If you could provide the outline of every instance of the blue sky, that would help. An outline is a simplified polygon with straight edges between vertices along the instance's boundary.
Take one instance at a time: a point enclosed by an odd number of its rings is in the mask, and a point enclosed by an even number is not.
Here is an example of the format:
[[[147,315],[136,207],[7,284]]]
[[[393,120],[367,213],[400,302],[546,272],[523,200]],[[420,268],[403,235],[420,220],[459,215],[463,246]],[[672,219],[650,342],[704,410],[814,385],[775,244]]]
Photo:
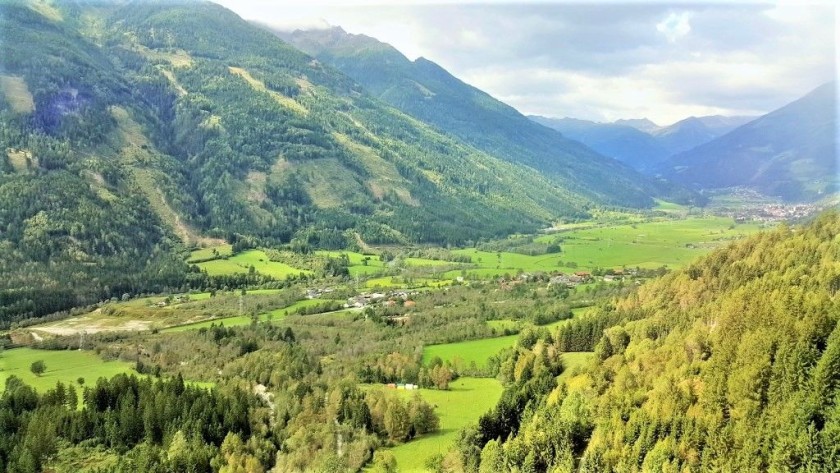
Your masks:
[[[306,2],[281,2],[265,0],[221,0],[222,4],[243,16],[290,30],[339,26],[352,33],[368,35],[391,44],[412,60],[421,56],[436,62],[458,77],[526,113],[558,117],[568,116],[599,121],[647,117],[663,126],[692,115],[759,115],[773,110],[836,78],[837,8],[832,2],[737,3],[709,2],[530,2],[441,2],[403,1],[398,4],[366,1],[317,0]]]

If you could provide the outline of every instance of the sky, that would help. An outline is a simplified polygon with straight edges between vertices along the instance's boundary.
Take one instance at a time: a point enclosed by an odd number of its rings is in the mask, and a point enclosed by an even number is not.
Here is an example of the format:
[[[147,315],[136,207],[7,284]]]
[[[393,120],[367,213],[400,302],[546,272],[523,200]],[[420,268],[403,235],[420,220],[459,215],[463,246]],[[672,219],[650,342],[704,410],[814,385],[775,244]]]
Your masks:
[[[220,0],[222,4],[244,17],[287,30],[340,26],[350,33],[368,35],[390,44],[412,60],[422,56],[437,63],[462,80],[485,91],[523,113],[553,117],[571,117],[604,122],[630,118],[648,118],[664,126],[690,116],[717,115],[761,115],[782,106],[837,77],[838,7],[829,1],[768,3],[720,2],[580,2],[536,1],[528,2],[409,0],[397,3],[357,0],[272,1],[268,0]]]

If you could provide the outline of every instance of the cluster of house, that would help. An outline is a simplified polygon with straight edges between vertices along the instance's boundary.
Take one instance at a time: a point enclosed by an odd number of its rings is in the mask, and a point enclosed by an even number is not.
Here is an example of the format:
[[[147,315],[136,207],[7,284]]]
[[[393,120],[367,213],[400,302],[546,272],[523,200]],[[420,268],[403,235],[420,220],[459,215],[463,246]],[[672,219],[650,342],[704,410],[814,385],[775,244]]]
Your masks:
[[[187,293],[183,295],[179,295],[165,299],[153,304],[155,306],[160,308],[165,307],[171,304],[178,304],[190,301],[190,297]]]
[[[529,282],[533,282],[548,281],[549,286],[558,285],[563,285],[571,288],[581,284],[589,283],[595,281],[598,277],[587,271],[578,271],[570,274],[559,272],[553,272],[549,274],[541,273],[531,274],[527,273],[523,273],[511,279],[501,278],[498,281],[500,288],[504,290],[510,290],[517,285]],[[636,270],[613,269],[609,269],[599,278],[606,282],[620,281],[629,276],[632,277],[637,276]]]
[[[311,288],[306,290],[306,299],[314,299],[319,298],[324,295],[334,292],[334,288]]]
[[[553,276],[549,280],[549,285],[565,285],[569,287],[573,287],[579,284],[590,282],[592,280],[592,276],[589,272],[579,271],[572,274],[559,273]]]
[[[399,303],[405,307],[412,307],[416,304],[410,297],[418,293],[415,291],[400,291],[390,291],[386,293],[375,292],[373,293],[363,293],[347,299],[347,301],[344,305],[345,308],[363,308],[376,303],[383,303],[387,306],[394,306]]]
[[[389,383],[385,385],[388,389],[409,390],[415,390],[420,389],[418,385],[410,383]]]
[[[749,221],[755,221],[769,223],[799,219],[817,213],[820,209],[819,205],[811,204],[794,204],[790,205],[780,204],[767,204],[760,207],[735,212],[733,216],[736,223],[743,223]]]

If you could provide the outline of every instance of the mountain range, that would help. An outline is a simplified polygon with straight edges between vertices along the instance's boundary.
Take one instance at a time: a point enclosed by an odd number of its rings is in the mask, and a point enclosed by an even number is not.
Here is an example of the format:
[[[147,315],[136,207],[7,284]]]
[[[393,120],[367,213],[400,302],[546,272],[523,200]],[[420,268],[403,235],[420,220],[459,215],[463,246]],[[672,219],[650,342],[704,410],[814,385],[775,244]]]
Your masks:
[[[7,2],[0,5],[0,89],[0,274],[0,313],[33,316],[112,297],[186,286],[193,277],[178,251],[203,243],[290,245],[300,250],[414,242],[458,244],[520,232],[533,232],[557,220],[585,218],[593,205],[647,206],[668,187],[528,119],[484,93],[465,85],[428,60],[408,63],[419,80],[402,84],[387,94],[290,45],[260,27],[213,3],[73,3]],[[419,102],[431,104],[428,113],[408,113],[397,107],[400,98],[420,111]],[[386,45],[377,45],[370,54],[391,53]],[[433,119],[440,109],[448,112],[447,122]],[[387,77],[402,77],[400,68]]]
[[[650,207],[654,197],[701,204],[702,196],[657,176],[651,177],[532,120],[425,59],[410,60],[385,43],[336,28],[279,35],[211,3],[71,3],[9,2],[0,4],[0,91],[0,262],[0,314],[37,315],[112,297],[187,287],[195,277],[181,257],[187,247],[223,241],[240,245],[287,245],[301,251],[403,243],[464,244],[521,232],[534,232],[558,220],[586,218],[594,206]],[[775,159],[789,167],[771,166],[760,175],[778,179],[785,168],[803,180],[817,173],[824,181],[789,195],[805,197],[831,190],[830,161],[813,159],[775,144],[784,137],[809,150],[832,156],[832,115],[814,109],[827,100],[823,92],[817,101],[785,121],[780,119],[797,106],[756,123],[773,123]],[[693,187],[732,185],[731,181],[694,178],[693,165],[706,166],[701,150],[724,156],[720,141],[745,128],[741,139],[760,140],[762,127],[747,125],[663,164],[632,162],[641,169],[659,169],[661,174]],[[613,149],[622,149],[635,140],[653,150],[667,146],[619,128]],[[800,139],[789,135],[818,117],[822,127]],[[696,125],[654,132],[664,137],[698,129]],[[708,130],[721,130],[712,123],[699,121]],[[624,123],[651,127],[649,120]]]
[[[671,125],[662,127],[647,119],[618,120],[612,123],[602,123],[571,118],[551,118],[539,116],[529,116],[532,120],[561,132],[565,136],[585,144],[600,153],[623,162],[644,173],[650,173],[656,169],[657,165],[673,155],[708,142],[752,120],[755,117],[737,116],[730,117],[720,116],[690,117],[679,121]]]
[[[748,186],[768,195],[791,201],[816,200],[838,190],[837,133],[836,82],[823,85],[799,99],[709,142],[674,156],[659,166],[658,170],[666,177],[698,188],[719,188],[737,186]]]
[[[630,168],[603,156],[549,128],[537,125],[513,108],[495,99],[486,93],[459,80],[434,62],[421,57],[412,61],[390,45],[364,35],[349,34],[339,27],[326,29],[288,32],[276,31],[280,37],[321,61],[335,67],[359,83],[372,94],[409,115],[500,159],[523,164],[538,170],[562,186],[596,201],[625,205],[646,205],[648,195],[669,195],[676,198],[680,190],[661,182],[639,175]]]
[[[768,196],[789,201],[814,201],[838,191],[840,183],[837,160],[838,138],[836,99],[837,91],[836,82],[821,86],[795,101],[760,117],[725,116],[690,117],[667,127],[661,127],[647,119],[619,120],[613,123],[600,123],[569,118],[561,119],[531,116],[532,120],[553,128],[607,156],[617,159],[644,173],[665,178],[697,190],[742,187],[750,188]]]

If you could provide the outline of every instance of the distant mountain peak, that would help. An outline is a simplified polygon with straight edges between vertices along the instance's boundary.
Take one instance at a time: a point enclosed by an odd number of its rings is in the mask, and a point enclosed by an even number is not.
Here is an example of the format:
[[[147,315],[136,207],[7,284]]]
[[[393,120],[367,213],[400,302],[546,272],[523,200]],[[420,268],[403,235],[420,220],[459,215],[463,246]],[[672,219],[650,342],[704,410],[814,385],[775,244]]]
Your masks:
[[[666,177],[701,188],[718,188],[740,186],[751,187],[765,194],[795,201],[817,199],[840,188],[837,164],[837,141],[836,92],[832,83],[819,87],[796,101],[740,126],[713,140],[669,158],[660,169]],[[749,117],[704,117],[711,121],[725,122],[730,127]]]
[[[612,123],[619,125],[629,126],[638,130],[642,131],[646,133],[652,133],[662,128],[661,126],[655,123],[647,118],[643,118],[639,119],[619,119]]]

